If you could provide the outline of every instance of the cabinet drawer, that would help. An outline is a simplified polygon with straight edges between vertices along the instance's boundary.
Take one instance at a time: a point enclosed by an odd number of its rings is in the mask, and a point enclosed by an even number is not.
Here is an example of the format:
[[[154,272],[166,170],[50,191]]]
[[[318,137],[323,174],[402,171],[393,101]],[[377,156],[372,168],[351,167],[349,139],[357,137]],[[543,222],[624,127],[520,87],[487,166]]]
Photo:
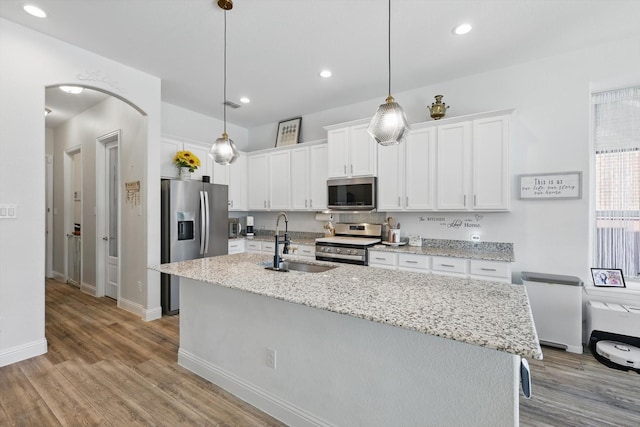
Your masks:
[[[379,264],[392,266],[396,266],[396,254],[391,252],[387,252],[369,251],[369,264]]]
[[[241,253],[245,252],[245,241],[243,240],[235,240],[233,241],[229,241],[228,246],[228,254],[234,254]]]
[[[247,241],[246,244],[246,250],[252,252],[257,252],[261,251],[261,242],[257,241]]]
[[[298,249],[297,254],[301,256],[311,257],[315,258],[315,246],[302,245],[298,245]]]
[[[506,262],[493,261],[475,260],[470,260],[470,274],[475,275],[486,276],[511,279],[511,275],[510,268],[510,263]]]
[[[398,256],[398,266],[403,267],[416,269],[429,270],[429,256],[423,255],[410,254],[406,254],[400,253]]]
[[[275,243],[273,242],[262,242],[261,248],[263,252],[274,252],[275,248]]]
[[[432,257],[432,270],[437,271],[458,273],[465,274],[467,271],[467,260],[459,258],[437,257]]]

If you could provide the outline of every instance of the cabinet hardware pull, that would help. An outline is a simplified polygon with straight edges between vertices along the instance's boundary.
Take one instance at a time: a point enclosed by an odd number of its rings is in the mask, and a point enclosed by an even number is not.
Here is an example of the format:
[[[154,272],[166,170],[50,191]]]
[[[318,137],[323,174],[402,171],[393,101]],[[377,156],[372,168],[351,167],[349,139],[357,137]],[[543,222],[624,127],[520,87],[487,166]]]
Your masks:
[[[398,197],[398,207],[402,206],[401,205],[401,197]]]
[[[474,194],[474,207],[477,207],[477,195]]]
[[[344,173],[346,176],[347,172],[347,168],[346,163],[345,165],[343,165]]]
[[[415,264],[419,263],[417,261],[408,260],[404,262],[408,263]]]
[[[481,268],[481,271],[491,271],[493,272],[498,271],[496,269],[492,268]]]
[[[308,206],[308,202],[306,198],[305,200],[305,208],[309,207]]]
[[[312,200],[313,199],[309,199],[309,207],[312,208],[313,207]]]
[[[441,264],[439,265],[443,267],[447,267],[452,268],[456,266],[449,264]]]
[[[351,166],[351,173],[353,176],[354,171],[353,164],[349,165]]]
[[[383,258],[377,257],[374,259],[384,261],[387,259]]]
[[[463,197],[463,206],[465,206],[466,208],[467,202],[467,198],[466,193]]]
[[[407,195],[406,197],[405,204],[408,208],[409,204],[409,199]]]
[[[263,203],[264,203],[264,208],[268,207],[267,206],[267,202],[265,199]]]

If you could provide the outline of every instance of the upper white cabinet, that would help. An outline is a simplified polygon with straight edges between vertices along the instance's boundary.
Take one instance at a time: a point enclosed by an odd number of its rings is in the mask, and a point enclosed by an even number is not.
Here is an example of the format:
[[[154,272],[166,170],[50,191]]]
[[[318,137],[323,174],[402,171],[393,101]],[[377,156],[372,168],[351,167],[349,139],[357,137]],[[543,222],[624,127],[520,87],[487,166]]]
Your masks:
[[[248,156],[248,210],[285,210],[291,208],[291,173],[290,168],[291,150],[280,150],[268,153],[253,154]]]
[[[247,211],[247,154],[242,152],[239,157],[232,165],[222,165],[212,162],[213,166],[213,177],[212,182],[217,184],[228,185],[228,206],[230,211]]]
[[[332,178],[365,176],[375,176],[377,172],[377,145],[367,132],[368,121],[359,120],[359,121],[324,127],[328,132],[328,172],[327,177]]]
[[[291,151],[291,208],[295,210],[317,210],[326,209],[327,203],[327,144],[322,144],[309,147],[296,148]]]
[[[405,143],[393,146],[378,146],[378,209],[385,211],[400,211],[405,210],[426,211],[434,208],[433,200],[435,175],[435,142],[436,128],[413,129],[407,137]]]
[[[492,211],[510,210],[510,181],[509,168],[510,124],[511,112],[499,114],[487,113],[476,119],[444,124],[437,126],[436,150],[437,154],[437,186],[436,209],[447,211],[465,210]]]

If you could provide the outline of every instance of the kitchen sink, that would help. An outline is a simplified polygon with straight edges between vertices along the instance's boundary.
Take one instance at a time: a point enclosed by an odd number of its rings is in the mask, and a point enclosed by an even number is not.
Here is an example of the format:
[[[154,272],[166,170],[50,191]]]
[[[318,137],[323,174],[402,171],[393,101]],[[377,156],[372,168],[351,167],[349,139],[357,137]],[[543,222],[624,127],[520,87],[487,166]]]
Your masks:
[[[336,266],[321,265],[304,263],[300,262],[292,261],[284,261],[280,263],[280,269],[275,270],[272,266],[266,267],[266,269],[274,271],[286,272],[291,270],[309,273],[318,273],[325,272],[332,269],[336,268]]]

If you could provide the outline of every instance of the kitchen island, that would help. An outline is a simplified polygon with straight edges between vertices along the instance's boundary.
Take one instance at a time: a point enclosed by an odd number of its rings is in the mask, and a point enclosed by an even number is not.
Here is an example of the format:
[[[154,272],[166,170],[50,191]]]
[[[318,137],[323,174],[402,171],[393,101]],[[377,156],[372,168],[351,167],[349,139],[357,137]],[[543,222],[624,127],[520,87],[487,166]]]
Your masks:
[[[162,272],[181,276],[180,364],[290,425],[347,425],[351,426],[430,425],[516,425],[518,420],[519,369],[521,357],[542,358],[524,286],[337,264],[336,268],[322,273],[278,272],[264,270],[264,262],[272,259],[268,255],[238,254],[162,265],[156,268]]]

